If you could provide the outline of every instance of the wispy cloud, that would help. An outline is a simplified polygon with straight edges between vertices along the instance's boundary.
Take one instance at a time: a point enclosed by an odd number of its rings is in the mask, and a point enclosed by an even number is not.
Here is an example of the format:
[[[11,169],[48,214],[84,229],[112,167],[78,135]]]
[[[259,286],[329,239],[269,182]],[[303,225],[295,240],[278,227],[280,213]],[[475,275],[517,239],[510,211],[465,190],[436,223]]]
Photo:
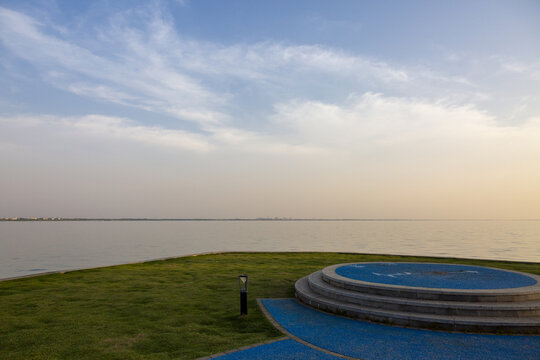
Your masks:
[[[135,124],[126,119],[95,115],[90,115],[79,118],[61,120],[61,124],[67,126],[80,130],[88,134],[93,134],[102,137],[109,137],[122,140],[127,140],[145,143],[151,145],[184,149],[196,151],[207,151],[213,149],[213,145],[208,142],[204,137],[191,133],[180,130],[165,129],[157,126],[143,126]]]
[[[45,25],[26,15],[0,7],[1,39],[5,46],[16,55],[42,69],[45,78],[57,86],[81,95],[92,96],[104,100],[112,101],[153,111],[170,114],[181,119],[204,123],[217,123],[226,116],[214,108],[216,104],[222,103],[222,97],[201,85],[198,81],[183,73],[175,70],[173,65],[161,56],[148,44],[139,43],[134,30],[127,29],[109,44],[113,53],[109,56],[99,55],[99,51],[85,48],[46,32]],[[129,49],[124,49],[114,54],[114,47],[127,43]]]
[[[221,45],[189,38],[178,33],[173,21],[160,6],[150,6],[111,15],[110,22],[89,34],[74,34],[56,29],[22,13],[0,7],[0,39],[7,50],[38,68],[44,81],[79,96],[138,109],[192,123],[191,130],[168,129],[166,123],[150,123],[140,118],[135,122],[124,118],[81,114],[77,119],[64,122],[87,132],[155,144],[161,140],[165,146],[197,150],[208,150],[227,147],[252,152],[314,154],[339,148],[356,151],[358,144],[386,144],[433,139],[467,137],[476,132],[483,135],[504,130],[495,124],[498,120],[474,104],[478,101],[485,101],[491,97],[464,75],[447,75],[423,66],[401,66],[321,45],[296,45],[269,41],[251,44]],[[525,72],[528,68],[507,62],[507,71]],[[254,121],[246,112],[257,107],[265,108]]]
[[[207,140],[204,136],[180,130],[168,129],[157,126],[145,126],[132,121],[128,119],[109,116],[97,115],[88,115],[77,117],[61,117],[50,115],[20,115],[18,116],[4,116],[0,117],[0,122],[11,127],[35,128],[39,129],[47,128],[49,133],[54,132],[59,133],[68,129],[73,130],[79,136],[92,136],[119,141],[128,141],[160,147],[172,148],[200,152],[204,152],[212,150],[216,147]]]
[[[276,105],[273,119],[282,127],[288,128],[294,137],[312,145],[357,156],[368,156],[384,153],[387,158],[397,157],[419,157],[431,159],[439,154],[446,158],[463,159],[467,156],[473,157],[491,156],[496,153],[512,152],[517,146],[529,149],[519,155],[527,158],[540,155],[540,146],[537,140],[540,136],[539,117],[531,118],[521,126],[506,126],[499,124],[493,116],[471,105],[454,105],[445,101],[432,102],[417,98],[389,97],[374,93],[366,93],[361,95],[351,95],[344,103],[338,104],[298,100]],[[484,152],[485,148],[494,149],[492,154]]]
[[[375,88],[377,92],[386,87],[412,89],[430,82],[465,84],[467,79],[447,77],[426,69],[400,67],[378,60],[319,45],[289,45],[276,42],[231,45],[227,46],[186,38],[177,32],[174,23],[160,7],[150,6],[144,9],[111,15],[111,21],[98,30],[92,29],[88,33],[65,35],[54,30],[50,26],[24,14],[0,7],[1,41],[9,51],[40,69],[43,78],[58,87],[82,96],[138,108],[201,124],[217,124],[230,122],[232,117],[238,120],[233,109],[243,102],[240,94],[249,88],[272,98],[281,93],[295,97],[311,97],[313,83],[326,84],[325,94],[330,95],[336,91],[365,91]],[[328,85],[341,83],[339,87]]]
[[[540,62],[536,63],[525,63],[514,59],[495,57],[500,61],[500,65],[503,70],[508,72],[515,73],[525,76],[535,80],[540,80]]]
[[[221,149],[227,149],[234,151],[264,154],[285,155],[315,155],[325,153],[325,149],[301,144],[292,144],[284,142],[279,139],[254,132],[233,128],[207,126],[204,132],[198,133],[175,129],[169,129],[158,126],[145,125],[126,118],[93,114],[89,115],[65,117],[50,115],[28,115],[0,116],[0,125],[11,128],[22,129],[31,135],[33,133],[39,137],[42,131],[55,136],[68,132],[70,137],[55,141],[62,141],[71,142],[73,136],[80,138],[93,138],[114,141],[120,146],[123,142],[129,142],[163,148],[194,152],[214,152]]]

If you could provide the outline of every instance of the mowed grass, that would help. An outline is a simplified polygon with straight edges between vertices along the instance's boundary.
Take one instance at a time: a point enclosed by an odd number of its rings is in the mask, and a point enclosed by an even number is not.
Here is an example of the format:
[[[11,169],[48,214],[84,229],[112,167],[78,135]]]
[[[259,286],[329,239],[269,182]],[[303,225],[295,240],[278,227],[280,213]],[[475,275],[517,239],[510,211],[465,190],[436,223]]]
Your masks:
[[[333,253],[223,253],[93,269],[19,279],[0,282],[0,359],[192,359],[283,336],[267,320],[257,307],[256,298],[294,297],[294,282],[299,278],[328,265],[347,262],[374,261],[422,261],[473,264],[540,274],[540,264],[396,256],[368,255]],[[249,316],[239,317],[239,297],[237,274],[249,274],[248,302]]]

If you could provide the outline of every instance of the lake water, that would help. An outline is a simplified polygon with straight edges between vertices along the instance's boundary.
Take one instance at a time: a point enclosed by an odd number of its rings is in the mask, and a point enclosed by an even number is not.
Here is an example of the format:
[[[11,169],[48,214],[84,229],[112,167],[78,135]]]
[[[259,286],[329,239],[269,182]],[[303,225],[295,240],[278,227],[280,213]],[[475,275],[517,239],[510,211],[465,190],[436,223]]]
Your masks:
[[[540,262],[540,221],[84,221],[80,222],[0,222],[0,278],[6,278],[52,271],[93,267],[215,251],[326,251],[437,256]]]

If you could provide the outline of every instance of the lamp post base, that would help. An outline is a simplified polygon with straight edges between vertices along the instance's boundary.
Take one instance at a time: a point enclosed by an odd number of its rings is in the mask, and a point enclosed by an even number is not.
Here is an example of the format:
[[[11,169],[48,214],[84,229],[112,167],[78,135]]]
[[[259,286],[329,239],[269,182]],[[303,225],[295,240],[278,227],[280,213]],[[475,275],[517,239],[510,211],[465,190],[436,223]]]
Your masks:
[[[247,292],[241,292],[240,295],[240,314],[243,315],[247,315],[248,310],[247,309]]]

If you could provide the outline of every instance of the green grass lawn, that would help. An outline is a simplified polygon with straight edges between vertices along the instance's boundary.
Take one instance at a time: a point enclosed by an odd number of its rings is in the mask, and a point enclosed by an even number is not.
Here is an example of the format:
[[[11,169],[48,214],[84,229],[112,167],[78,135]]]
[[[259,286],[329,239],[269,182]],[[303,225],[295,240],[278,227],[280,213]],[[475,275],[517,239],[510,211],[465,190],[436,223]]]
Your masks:
[[[167,260],[109,267],[25,278],[0,282],[0,359],[192,359],[283,336],[266,319],[257,306],[256,298],[294,297],[294,283],[298,278],[331,264],[362,261],[421,261],[459,263],[489,266],[540,274],[540,264],[431,258],[330,253],[226,253],[185,257]],[[239,296],[237,276],[242,273],[249,274],[249,316],[239,317]]]

